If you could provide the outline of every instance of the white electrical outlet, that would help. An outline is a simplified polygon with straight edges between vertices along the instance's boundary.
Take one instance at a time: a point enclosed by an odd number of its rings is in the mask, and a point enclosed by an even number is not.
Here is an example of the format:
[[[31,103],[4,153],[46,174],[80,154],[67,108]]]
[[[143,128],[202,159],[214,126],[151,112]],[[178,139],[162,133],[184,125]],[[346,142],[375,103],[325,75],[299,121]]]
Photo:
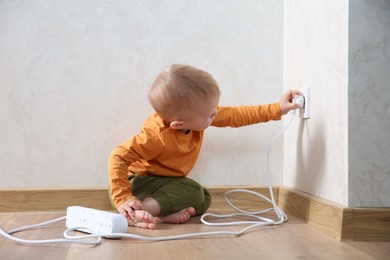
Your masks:
[[[304,98],[304,105],[303,107],[299,109],[300,114],[300,118],[305,119],[309,119],[311,114],[311,103],[310,88],[308,87],[304,87],[300,89],[300,92],[303,94]]]
[[[128,223],[126,219],[123,215],[115,213],[98,210],[79,206],[72,206],[67,208],[66,225],[67,228],[74,228],[79,231],[87,233],[91,233],[91,230],[99,234],[123,233],[127,233]]]

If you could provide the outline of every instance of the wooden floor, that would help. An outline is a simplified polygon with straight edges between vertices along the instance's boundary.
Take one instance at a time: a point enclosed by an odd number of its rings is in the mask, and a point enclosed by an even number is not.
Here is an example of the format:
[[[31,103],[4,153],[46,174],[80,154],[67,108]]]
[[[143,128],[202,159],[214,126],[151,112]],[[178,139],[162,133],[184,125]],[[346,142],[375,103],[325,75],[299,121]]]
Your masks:
[[[132,239],[120,239],[116,240],[104,239],[100,245],[95,246],[72,244],[21,245],[0,236],[0,259],[37,259],[41,260],[48,259],[148,259],[241,259],[371,259],[389,259],[390,253],[390,242],[342,242],[321,233],[296,218],[291,218],[284,225],[260,228],[238,237],[231,236],[194,238],[183,240],[156,242],[137,241]],[[201,224],[197,217],[184,224],[179,225],[165,224],[159,224],[157,230],[145,230],[129,227],[128,232],[148,236],[167,236],[195,232],[200,232],[222,230],[239,230],[241,227],[211,227]],[[10,230],[14,228],[32,224],[63,216],[66,212],[20,212],[18,213],[0,213],[0,225],[3,229]],[[65,221],[51,224],[47,227],[24,232],[16,233],[15,236],[27,239],[39,239],[62,238],[62,234],[65,229]]]

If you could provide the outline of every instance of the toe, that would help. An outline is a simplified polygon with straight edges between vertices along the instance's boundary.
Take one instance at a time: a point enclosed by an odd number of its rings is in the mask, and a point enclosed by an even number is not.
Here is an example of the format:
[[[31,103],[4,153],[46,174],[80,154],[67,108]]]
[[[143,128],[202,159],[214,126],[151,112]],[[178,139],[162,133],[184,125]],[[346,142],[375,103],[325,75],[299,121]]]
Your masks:
[[[196,214],[196,210],[192,207],[190,207],[186,209],[187,213],[191,216],[194,216]]]

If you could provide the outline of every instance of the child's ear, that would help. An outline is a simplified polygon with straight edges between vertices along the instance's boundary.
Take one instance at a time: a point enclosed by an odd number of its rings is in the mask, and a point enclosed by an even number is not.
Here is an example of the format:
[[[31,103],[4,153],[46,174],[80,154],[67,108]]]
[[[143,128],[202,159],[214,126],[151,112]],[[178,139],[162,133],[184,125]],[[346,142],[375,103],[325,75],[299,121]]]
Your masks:
[[[172,129],[179,130],[183,129],[183,121],[174,121],[170,123],[170,126]]]

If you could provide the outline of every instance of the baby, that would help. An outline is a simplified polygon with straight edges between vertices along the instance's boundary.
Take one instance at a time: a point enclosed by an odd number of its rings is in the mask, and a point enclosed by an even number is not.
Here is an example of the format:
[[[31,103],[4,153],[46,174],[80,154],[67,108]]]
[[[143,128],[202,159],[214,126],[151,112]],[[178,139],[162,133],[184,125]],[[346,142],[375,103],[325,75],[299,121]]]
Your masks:
[[[282,116],[292,109],[296,109],[300,105],[292,103],[292,99],[301,92],[294,90],[290,90],[283,94],[280,101],[272,104],[252,106],[219,106],[220,90],[216,81],[210,74],[202,70],[186,65],[172,65],[160,73],[152,84],[149,94],[149,100],[155,112],[146,119],[142,126],[141,131],[113,150],[109,157],[108,172],[110,187],[110,198],[117,211],[124,215],[130,225],[143,228],[155,229],[157,222],[175,223],[179,224],[188,221],[190,217],[203,214],[210,207],[211,197],[209,191],[198,183],[186,177],[194,166],[200,151],[205,129],[210,126],[221,127],[239,127],[274,120],[280,120]]]

